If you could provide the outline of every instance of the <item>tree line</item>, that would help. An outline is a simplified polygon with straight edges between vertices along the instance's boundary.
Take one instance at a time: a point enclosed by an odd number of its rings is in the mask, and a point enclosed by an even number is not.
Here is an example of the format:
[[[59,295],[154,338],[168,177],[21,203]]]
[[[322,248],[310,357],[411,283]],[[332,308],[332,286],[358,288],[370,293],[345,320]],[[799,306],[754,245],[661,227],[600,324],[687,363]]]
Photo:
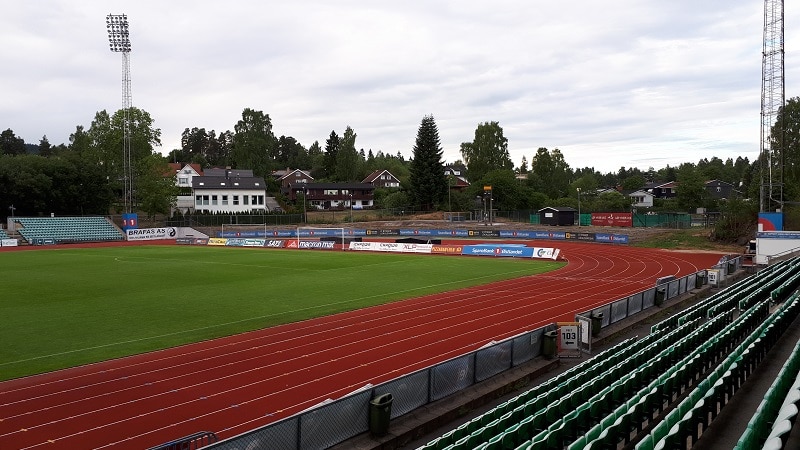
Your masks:
[[[503,210],[535,210],[545,206],[577,206],[580,199],[584,211],[631,210],[630,200],[619,192],[639,189],[651,182],[678,181],[677,198],[657,203],[659,209],[689,212],[701,207],[714,211],[725,207],[707,194],[703,183],[714,178],[734,185],[743,199],[758,199],[765,160],[711,158],[658,169],[621,168],[615,172],[602,173],[591,166],[572,168],[559,149],[539,148],[534,154],[524,156],[518,165],[511,160],[503,130],[498,122],[478,123],[471,141],[460,144],[461,159],[450,164],[463,167],[472,186],[460,193],[447,188],[455,182],[443,176],[444,164],[437,125],[433,116],[422,117],[411,158],[357,146],[355,130],[349,126],[340,134],[333,130],[322,145],[318,140],[307,147],[291,136],[275,135],[269,114],[246,107],[231,131],[218,132],[198,127],[186,128],[181,137],[181,147],[164,156],[154,150],[160,145],[161,132],[147,112],[133,107],[130,112],[136,201],[139,210],[149,215],[168,213],[178,192],[167,173],[167,162],[196,163],[204,167],[226,167],[249,169],[268,182],[268,190],[277,194],[278,186],[269,174],[277,169],[294,168],[306,169],[318,181],[357,182],[376,169],[387,169],[401,180],[400,191],[376,192],[376,206],[414,210],[476,210],[486,185],[492,185],[493,207]],[[111,115],[104,111],[97,112],[88,129],[79,124],[67,144],[51,145],[44,135],[38,145],[26,143],[9,128],[0,134],[0,208],[9,214],[12,204],[17,215],[78,214],[115,212],[121,192],[122,148],[124,116],[121,110]],[[800,99],[793,97],[779,113],[774,148],[786,148],[769,161],[783,161],[780,174],[786,200],[797,201],[800,172],[800,154],[796,150],[800,137]],[[736,206],[753,213],[748,202]],[[604,194],[596,194],[600,188],[612,188]]]

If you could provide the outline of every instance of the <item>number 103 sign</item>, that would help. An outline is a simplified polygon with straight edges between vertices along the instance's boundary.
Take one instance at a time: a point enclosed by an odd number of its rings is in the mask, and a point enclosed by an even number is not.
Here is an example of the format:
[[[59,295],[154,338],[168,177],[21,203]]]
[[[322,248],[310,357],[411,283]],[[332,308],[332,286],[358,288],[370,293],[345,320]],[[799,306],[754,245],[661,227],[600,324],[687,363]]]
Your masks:
[[[579,350],[579,328],[580,324],[577,322],[558,322],[557,324],[559,331],[560,349],[567,350]]]

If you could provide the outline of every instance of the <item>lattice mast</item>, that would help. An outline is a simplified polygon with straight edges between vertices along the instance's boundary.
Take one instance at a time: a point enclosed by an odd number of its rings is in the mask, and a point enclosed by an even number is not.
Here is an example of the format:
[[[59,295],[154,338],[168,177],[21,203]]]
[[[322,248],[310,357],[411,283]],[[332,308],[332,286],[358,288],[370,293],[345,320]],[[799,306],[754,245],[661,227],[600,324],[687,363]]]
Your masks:
[[[122,94],[123,126],[123,152],[122,159],[124,188],[123,186],[124,208],[125,212],[130,213],[134,211],[134,196],[131,143],[131,115],[132,101],[130,67],[130,57],[131,47],[128,22],[126,14],[118,15],[110,14],[106,17],[110,49],[113,52],[122,54]]]
[[[781,109],[785,104],[784,51],[784,0],[765,0],[764,7],[764,18],[762,66],[760,154],[761,173],[760,212],[772,211],[783,206],[783,185],[784,153],[780,147],[783,143],[784,139],[776,139],[772,134],[774,124]]]

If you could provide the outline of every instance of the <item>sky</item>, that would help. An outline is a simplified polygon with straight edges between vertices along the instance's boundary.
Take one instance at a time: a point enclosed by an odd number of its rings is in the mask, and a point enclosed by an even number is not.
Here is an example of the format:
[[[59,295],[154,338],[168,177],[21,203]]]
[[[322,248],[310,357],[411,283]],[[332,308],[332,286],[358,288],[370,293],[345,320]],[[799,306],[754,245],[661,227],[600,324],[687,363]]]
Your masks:
[[[515,0],[401,0],[264,0],[194,1],[41,0],[6,3],[0,16],[0,128],[37,145],[44,135],[52,145],[66,144],[78,125],[88,128],[97,111],[114,112],[122,107],[122,54],[110,52],[105,20],[107,14],[126,14],[130,23],[132,104],[148,112],[161,132],[161,154],[180,147],[181,134],[187,127],[231,132],[246,107],[269,114],[276,136],[292,136],[307,148],[316,140],[323,147],[332,130],[341,136],[349,125],[356,133],[356,148],[412,157],[416,135],[423,117],[432,114],[438,127],[445,163],[461,159],[460,143],[472,141],[478,124],[496,121],[504,131],[512,161],[518,167],[524,157],[530,162],[538,148],[559,149],[571,168],[593,167],[604,174],[623,168],[658,169],[707,158],[757,158],[759,150],[764,1],[752,0],[638,0],[550,2]],[[787,98],[800,96],[800,5],[785,2],[785,73]]]

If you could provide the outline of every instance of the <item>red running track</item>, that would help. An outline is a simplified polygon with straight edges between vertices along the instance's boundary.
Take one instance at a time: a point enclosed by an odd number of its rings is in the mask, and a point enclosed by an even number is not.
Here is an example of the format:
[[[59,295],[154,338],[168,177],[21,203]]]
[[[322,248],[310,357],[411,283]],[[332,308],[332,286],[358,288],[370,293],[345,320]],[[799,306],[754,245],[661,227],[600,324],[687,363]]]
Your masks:
[[[0,383],[0,449],[83,448],[145,448],[202,430],[213,431],[223,439],[284,418],[331,398],[338,398],[369,383],[378,384],[478,348],[493,340],[499,340],[561,320],[574,320],[574,315],[653,286],[656,278],[667,275],[683,276],[715,265],[721,254],[674,252],[593,244],[555,242],[569,263],[558,271],[403,301],[317,319],[270,328],[225,338]]]

